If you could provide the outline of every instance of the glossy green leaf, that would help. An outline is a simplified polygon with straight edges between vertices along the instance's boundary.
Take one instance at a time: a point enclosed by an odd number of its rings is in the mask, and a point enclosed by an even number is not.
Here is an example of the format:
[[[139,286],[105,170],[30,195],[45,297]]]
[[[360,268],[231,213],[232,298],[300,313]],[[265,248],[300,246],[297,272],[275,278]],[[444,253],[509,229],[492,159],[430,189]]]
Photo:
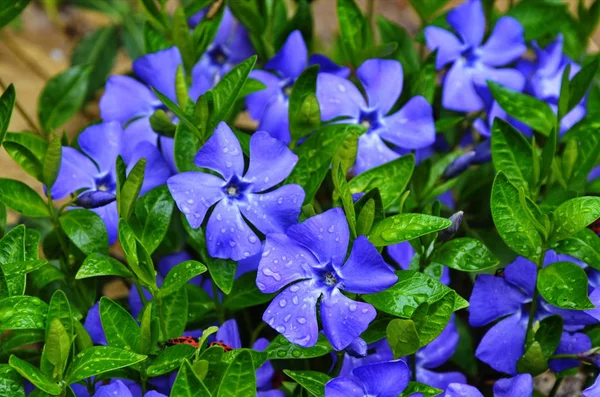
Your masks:
[[[569,90],[568,107],[565,114],[579,104],[588,92],[600,65],[600,61],[597,58],[582,67],[580,71],[574,76],[569,83]]]
[[[77,355],[73,360],[68,369],[66,381],[71,384],[90,377],[114,370],[131,366],[146,359],[146,355],[140,355],[129,351],[107,346],[96,346],[85,350]]]
[[[191,33],[183,7],[178,7],[173,14],[173,24],[171,33],[174,43],[179,49],[185,70],[187,70],[190,74],[196,60],[194,46],[192,39]]]
[[[40,234],[36,230],[30,229],[26,229],[24,225],[19,225],[9,231],[0,241],[0,266],[2,269],[10,295],[21,295],[25,293],[26,279],[26,274],[31,272],[44,265],[45,261],[39,261],[39,250]]]
[[[189,261],[182,262],[172,268],[166,276],[160,289],[158,296],[160,297],[164,297],[176,292],[185,286],[185,284],[193,278],[205,272],[208,269],[202,263],[192,260],[187,260]]]
[[[341,42],[344,48],[346,55],[353,66],[358,67],[361,61],[359,54],[362,49],[365,48],[367,39],[365,34],[368,22],[360,9],[354,0],[337,0],[337,14],[340,28]]]
[[[23,385],[22,379],[16,371],[7,364],[0,364],[0,395],[7,397],[25,397],[25,391]]]
[[[269,302],[276,294],[265,294],[258,289],[256,285],[256,271],[251,272],[245,273],[236,279],[235,280],[230,294],[225,296],[223,300],[223,307],[228,310],[235,311]]]
[[[200,360],[204,360],[209,363],[207,375],[203,380],[207,388],[212,395],[216,395],[221,380],[228,366],[223,360],[224,352],[222,348],[218,346],[214,346],[205,350],[200,356]]]
[[[347,181],[345,172],[343,171],[341,163],[334,163],[334,167],[332,171],[332,178],[335,189],[333,195],[334,202],[341,202],[350,230],[351,236],[353,238],[357,237],[356,230],[356,217],[353,198]]]
[[[51,379],[34,366],[25,361],[20,359],[12,354],[9,361],[10,366],[15,369],[18,373],[41,390],[51,395],[57,395],[62,392],[62,388]]]
[[[47,188],[49,188],[53,186],[56,180],[61,165],[62,151],[62,145],[60,137],[55,136],[51,141],[46,152],[44,159],[42,173],[43,181]]]
[[[55,320],[59,320],[70,340],[74,333],[74,326],[73,315],[68,298],[62,290],[57,290],[52,296],[48,307],[47,318],[46,333],[50,332],[51,322]]]
[[[185,360],[190,359],[196,351],[195,347],[185,344],[169,346],[162,350],[151,362],[146,371],[147,375],[153,377],[162,375],[173,371],[181,366]]]
[[[424,235],[442,230],[447,228],[451,225],[451,221],[447,219],[424,214],[408,213],[391,216],[378,222],[373,226],[368,235],[369,239],[376,247],[387,246],[401,242],[411,240]]]
[[[432,16],[442,9],[450,0],[410,0],[410,3],[420,16],[422,20],[426,21],[430,20]]]
[[[247,351],[243,351],[238,354],[228,367],[223,376],[216,396],[221,397],[233,396],[252,395],[255,393],[256,387],[256,379],[255,370],[251,354]]]
[[[182,288],[177,291],[161,299],[155,301],[153,307],[154,312],[153,315],[158,318],[159,323],[164,323],[164,328],[160,327],[160,334],[159,341],[163,342],[170,339],[181,336],[184,332],[188,316],[188,300],[186,288]]]
[[[108,234],[105,225],[100,216],[91,210],[81,209],[76,209],[64,212],[59,219],[62,228],[71,241],[86,255],[90,255],[94,253],[99,253],[108,254]]]
[[[571,236],[562,240],[555,245],[553,247],[556,252],[572,256],[583,261],[590,266],[600,271],[600,237],[593,231],[586,228]]]
[[[295,381],[310,393],[316,397],[324,397],[325,390],[324,392],[325,384],[332,378],[326,374],[320,372],[312,371],[307,371],[289,370],[285,369],[283,372]]]
[[[559,345],[563,331],[563,318],[559,315],[553,315],[540,320],[539,327],[535,333],[535,339],[540,345],[543,353],[545,357],[550,358],[555,352]]]
[[[569,187],[578,190],[583,190],[588,176],[591,171],[600,161],[600,134],[598,134],[598,125],[592,122],[584,122],[574,127],[565,134],[562,139],[564,141],[572,139],[577,140],[577,157],[573,169],[573,173],[569,182]]]
[[[0,178],[0,200],[8,207],[28,217],[48,217],[48,209],[45,203],[39,195],[31,188],[22,182],[10,179]]]
[[[153,302],[149,302],[145,308],[142,315],[142,319],[140,325],[140,349],[139,351],[143,354],[148,354],[152,352],[157,343],[159,336],[158,322],[158,318],[153,316]]]
[[[295,141],[309,134],[313,131],[318,128],[321,122],[321,117],[319,105],[316,96],[317,82],[317,78],[319,67],[315,65],[308,68],[298,77],[294,84],[290,95],[288,116],[289,120],[289,127],[292,139]]]
[[[38,117],[43,130],[47,132],[51,132],[62,125],[74,115],[83,105],[86,98],[91,70],[90,66],[79,65],[66,70],[50,79],[40,94],[38,106]]]
[[[210,274],[214,282],[218,287],[222,291],[227,295],[231,293],[234,284],[237,267],[237,263],[234,261],[225,259],[211,258],[206,262]]]
[[[188,114],[175,103],[165,95],[153,88],[154,93],[168,109],[174,113],[180,121],[182,123],[188,128],[197,136],[201,136],[201,133],[198,128],[188,115]]]
[[[600,218],[600,197],[590,197],[586,196],[572,199],[565,202],[558,207],[553,213],[554,226],[552,236],[552,241],[559,241],[575,234],[593,222]]]
[[[164,185],[151,190],[143,196],[136,202],[134,210],[129,221],[129,224],[139,240],[149,253],[152,254],[160,244],[167,232],[174,206],[174,202],[170,194],[166,185]]]
[[[498,232],[506,244],[517,253],[536,262],[541,254],[542,238],[527,214],[526,210],[521,204],[518,190],[507,178],[502,172],[499,172],[494,181],[490,202],[493,220]]]
[[[431,258],[431,262],[439,263],[458,270],[472,272],[479,271],[496,266],[499,262],[498,258],[479,240],[472,238],[465,237],[463,238],[457,238],[446,242],[435,250]]]
[[[16,95],[14,85],[10,84],[0,97],[0,144],[4,143],[3,142],[10,123],[11,117],[16,100]]]
[[[27,6],[31,0],[10,0],[8,1],[3,1],[0,8],[0,29],[6,25],[19,15]]]
[[[198,170],[194,163],[194,159],[196,154],[202,145],[203,143],[197,134],[184,123],[179,123],[176,127],[174,148],[175,152],[175,160],[178,170],[182,172]]]
[[[391,287],[381,292],[374,294],[364,295],[363,299],[374,306],[379,310],[393,315],[409,319],[417,307],[424,302],[431,304],[438,301],[453,290],[431,277],[419,272],[413,271],[397,271],[398,281]],[[468,302],[456,294],[454,306],[454,311],[464,308],[468,306]]]
[[[190,397],[210,397],[212,396],[206,386],[196,375],[192,367],[188,361],[185,361],[182,365],[178,373],[172,388],[171,393],[173,396]]]
[[[411,381],[399,397],[409,397],[414,395],[419,392],[424,397],[430,397],[439,396],[443,394],[443,390],[438,389],[424,384],[419,382],[415,382]]]
[[[97,253],[93,253],[87,257],[76,274],[76,279],[81,279],[100,276],[117,276],[127,278],[132,278],[133,276],[131,272],[119,261],[107,255]]]
[[[332,351],[332,347],[324,336],[320,334],[317,342],[313,347],[304,348],[288,341],[283,335],[279,335],[272,340],[266,350],[268,360],[287,359],[306,359],[324,356]]]
[[[421,345],[418,332],[417,331],[415,323],[411,320],[401,319],[395,319],[390,322],[387,327],[386,332],[387,339],[395,358],[402,357],[413,354],[418,350]]]
[[[28,296],[14,296],[0,300],[0,331],[20,329],[45,329],[45,324],[48,307],[46,303],[36,297]]]
[[[497,171],[502,171],[510,181],[517,187],[523,187],[525,191],[529,191],[529,187],[532,183],[532,172],[533,162],[531,145],[524,136],[507,122],[498,118],[495,118],[492,130],[491,146],[493,163]]]
[[[99,310],[103,331],[110,346],[134,352],[139,352],[140,336],[138,324],[125,308],[106,297],[102,297],[100,301],[100,306]]]
[[[414,169],[415,163],[414,155],[409,154],[364,172],[354,177],[349,183],[351,193],[367,192],[376,187],[381,187],[385,185],[385,189],[380,190],[382,202],[385,209],[397,202],[397,201],[404,191],[410,180]]]
[[[430,304],[426,302],[418,306],[412,314],[411,319],[415,324],[421,347],[425,346],[430,343],[441,334],[448,324],[451,319],[452,314],[454,310],[455,300],[457,296],[455,292],[449,292],[440,299]]]
[[[0,346],[0,360],[7,362],[12,353],[21,355],[26,352],[34,346],[43,343],[45,340],[45,329],[39,329],[35,330],[13,330],[3,336]],[[35,354],[39,356],[39,349],[35,348]]]
[[[23,170],[36,179],[41,182],[43,180],[42,171],[43,166],[42,163],[30,149],[21,144],[6,140],[4,141],[4,147],[12,159],[23,168]],[[40,140],[42,138],[36,138]]]
[[[537,131],[547,136],[554,127],[555,129],[556,117],[548,104],[543,101],[528,95],[517,92],[492,81],[488,81],[488,85],[495,99],[502,108],[511,116],[521,121]]]
[[[117,204],[118,204],[119,216],[123,219],[128,220],[134,208],[135,203],[140,193],[143,184],[147,159],[141,158],[135,165],[128,174],[126,179],[120,191],[120,195]]]
[[[588,297],[588,279],[584,270],[580,267],[570,262],[555,262],[541,269],[538,274],[537,281],[537,287],[541,296],[548,302],[557,307],[565,309],[580,310],[587,310],[595,307]]]
[[[72,337],[67,332],[59,319],[55,318],[49,322],[50,325],[46,333],[46,341],[43,352],[42,360],[47,360],[53,367],[53,378],[60,378],[64,372],[69,356],[72,341]]]
[[[548,361],[544,355],[542,348],[539,342],[535,341],[526,351],[524,355],[521,357],[517,363],[517,371],[520,373],[529,373],[533,376],[536,376],[544,372],[548,369]]]
[[[156,283],[154,267],[151,259],[145,250],[137,240],[133,232],[127,222],[121,219],[119,223],[118,236],[119,234],[119,241],[123,250],[129,266],[133,272],[142,282],[148,286],[155,286]],[[140,258],[139,254],[143,256]]]
[[[398,43],[398,47],[393,53],[392,58],[397,60],[403,65],[403,72],[407,75],[417,71],[420,67],[420,62],[419,57],[415,49],[415,45],[411,36],[402,26],[380,15],[377,18],[377,25],[379,29],[380,36],[383,43],[389,43],[393,42]]]

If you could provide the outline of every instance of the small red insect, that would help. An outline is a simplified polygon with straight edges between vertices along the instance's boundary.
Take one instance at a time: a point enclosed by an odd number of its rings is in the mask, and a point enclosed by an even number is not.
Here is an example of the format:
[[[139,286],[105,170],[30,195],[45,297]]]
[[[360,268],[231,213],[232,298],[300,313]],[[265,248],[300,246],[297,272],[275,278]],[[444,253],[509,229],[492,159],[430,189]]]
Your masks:
[[[600,219],[598,219],[590,225],[589,228],[595,232],[595,233],[600,234]]]
[[[183,337],[179,337],[168,340],[165,344],[167,346],[179,345],[180,344],[185,344],[193,346],[194,348],[198,348],[199,346],[198,342],[195,338],[188,336],[181,336]]]
[[[209,343],[209,347],[216,346],[220,346],[225,350],[223,351],[228,352],[234,350],[232,347],[226,344],[221,341],[216,341]]]

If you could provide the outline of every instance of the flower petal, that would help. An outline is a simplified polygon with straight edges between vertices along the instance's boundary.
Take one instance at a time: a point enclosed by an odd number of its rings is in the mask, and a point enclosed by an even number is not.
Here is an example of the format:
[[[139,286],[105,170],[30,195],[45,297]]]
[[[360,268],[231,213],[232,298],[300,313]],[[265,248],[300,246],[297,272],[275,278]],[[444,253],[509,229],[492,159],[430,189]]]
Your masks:
[[[82,188],[96,188],[95,178],[99,173],[95,164],[85,155],[73,148],[69,147],[63,147],[61,162],[57,178],[51,189],[51,194],[54,199],[60,199]]]
[[[258,390],[267,390],[272,388],[272,382],[274,374],[274,369],[270,361],[267,360],[265,363],[256,370],[256,382]],[[269,341],[264,338],[260,338],[253,344],[252,349],[258,351],[263,351],[269,346]]]
[[[257,92],[249,95],[246,98],[246,105],[251,117],[255,120],[260,120],[267,105],[281,95],[280,80],[278,77],[271,73],[261,70],[255,70],[250,73],[250,77],[259,81],[266,85],[266,89]]]
[[[358,236],[354,242],[351,252],[347,261],[342,267],[336,270],[340,278],[342,285],[340,288],[346,291],[359,294],[367,294],[379,292],[390,287],[395,284],[398,278],[390,267],[384,260],[381,255],[369,240],[364,236]],[[365,272],[369,273],[369,277],[365,277]]]
[[[418,96],[412,98],[397,112],[389,116],[384,119],[387,128],[383,129],[379,132],[380,136],[385,140],[392,143],[397,146],[408,149],[420,149],[429,146],[435,142],[435,127],[432,107],[424,97]]]
[[[99,345],[108,345],[104,331],[102,327],[100,315],[99,310],[99,301],[89,309],[83,325],[86,330],[90,336],[94,344]]]
[[[525,85],[525,79],[521,72],[516,69],[508,68],[492,68],[482,65],[478,68],[474,69],[473,78],[473,82],[487,91],[487,81],[490,80],[517,91],[521,91]]]
[[[141,159],[146,159],[146,163],[143,184],[139,195],[143,195],[150,190],[166,183],[171,174],[171,170],[168,164],[164,159],[156,146],[146,141],[139,143],[135,148],[127,168],[127,172],[131,171],[137,162]]]
[[[291,239],[296,241],[311,251],[318,259],[320,264],[325,264],[330,262],[335,266],[340,266],[345,259],[349,241],[349,231],[347,221],[342,208],[333,208],[321,214],[314,216],[299,224],[291,226],[286,233]]]
[[[235,349],[243,348],[242,347],[239,330],[237,323],[235,319],[231,319],[224,322],[219,328],[216,334],[216,340],[224,343]]]
[[[418,367],[431,368],[431,369],[439,367],[449,360],[454,353],[459,341],[459,335],[454,323],[454,319],[452,319],[439,336],[427,345],[419,350],[416,354]]]
[[[232,202],[228,199],[222,199],[215,207],[207,223],[206,236],[208,251],[209,255],[216,258],[230,259],[237,261],[251,256],[259,252],[261,248],[258,238],[242,217],[236,202]]]
[[[428,385],[429,386],[443,390],[447,389],[450,384],[463,384],[467,383],[467,379],[465,375],[459,372],[437,372],[424,368],[417,368],[417,381]]]
[[[361,385],[356,382],[352,377],[338,377],[333,379],[326,383],[325,388],[325,396],[330,397],[363,397],[364,393]]]
[[[291,172],[298,160],[298,156],[294,153],[281,141],[274,138],[264,131],[258,131],[251,136],[250,141],[250,163],[244,179],[253,183],[252,192],[260,192],[270,188],[283,181]]]
[[[513,375],[517,375],[517,362],[524,352],[524,347],[526,332],[526,324],[524,324],[519,314],[514,314],[502,320],[489,329],[478,346],[475,355],[478,359],[489,365],[494,369],[498,371]]]
[[[346,67],[340,66],[334,62],[326,56],[321,54],[312,54],[309,59],[309,65],[320,65],[319,73],[328,73],[333,74],[339,76],[343,78],[347,78],[351,75],[351,70]]]
[[[472,69],[467,67],[464,60],[460,59],[453,64],[445,78],[443,86],[442,101],[444,108],[457,111],[478,111],[484,109],[484,103],[478,94],[473,84]]]
[[[563,332],[560,340],[559,345],[554,354],[578,354],[589,350],[593,347],[590,339],[587,335],[580,333]],[[557,373],[572,368],[578,367],[581,363],[576,359],[559,359],[557,360],[550,360],[549,364],[551,369]]]
[[[278,96],[276,99],[271,101],[265,108],[260,120],[258,129],[267,132],[273,137],[287,144],[291,141],[291,135],[289,129],[289,122],[288,118],[289,108],[289,101],[282,96]]]
[[[318,339],[318,326],[316,314],[316,305],[321,292],[314,284],[312,280],[304,280],[290,286],[281,292],[271,303],[263,315],[263,320],[280,333],[290,341],[303,347],[307,347],[314,346]]]
[[[536,43],[533,44],[537,59],[537,72],[542,75],[549,76],[556,74],[561,66],[564,56],[563,52],[564,38],[563,34],[559,33],[555,41],[554,41],[544,48],[540,48]]]
[[[522,305],[526,303],[531,299],[520,289],[511,284],[501,277],[497,277],[492,275],[484,274],[477,276],[471,296],[469,300],[470,304],[469,311],[469,323],[473,326],[483,326],[501,317],[520,311]]]
[[[97,164],[100,171],[103,174],[113,171],[116,167],[116,160],[122,149],[122,144],[123,132],[119,122],[113,121],[92,125],[83,130],[78,138],[78,142],[81,149],[87,155]]]
[[[311,268],[318,265],[317,260],[309,250],[288,237],[287,235],[280,233],[272,233],[267,235],[264,250],[258,268],[256,284],[260,291],[267,293],[272,293],[277,291],[291,282],[303,279],[310,278],[313,274]]]
[[[444,397],[483,397],[483,396],[478,389],[472,386],[465,384],[453,383],[447,386]]]
[[[369,364],[357,368],[352,371],[353,375],[362,381],[366,394],[370,396],[387,397],[396,397],[408,386],[410,374],[407,364],[401,360]]]
[[[167,185],[180,211],[184,213],[188,222],[193,229],[197,229],[202,223],[208,209],[218,201],[224,197],[223,189],[224,181],[213,175],[205,173],[195,172],[184,172],[170,177],[167,181]]]
[[[529,297],[533,297],[535,287],[537,278],[537,267],[534,263],[523,257],[518,257],[504,269],[504,276],[506,281],[521,288]]]
[[[329,296],[325,295],[321,301],[321,317],[324,333],[335,350],[340,350],[344,349],[348,346],[368,328],[369,323],[375,319],[376,315],[376,311],[372,305],[362,302],[354,301],[344,296],[336,287]]]
[[[483,63],[490,66],[503,66],[516,60],[527,51],[524,38],[524,33],[522,25],[515,19],[511,17],[503,17],[498,20],[491,35],[487,41],[480,49],[481,53],[480,58]]]
[[[600,377],[597,377],[595,382],[589,387],[584,390],[583,389],[582,396],[585,397],[595,397],[599,395],[600,395]]]
[[[532,396],[534,388],[533,379],[530,374],[521,374],[511,378],[506,378],[500,379],[495,383],[493,388],[495,397],[528,397]]]
[[[115,201],[102,207],[95,208],[91,210],[100,216],[104,223],[108,234],[108,240],[110,246],[115,242],[117,238],[117,234],[119,218],[116,203]]]
[[[133,63],[132,68],[135,74],[143,80],[147,84],[166,96],[173,101],[177,101],[175,90],[175,82],[177,70],[182,63],[181,55],[177,47],[171,47],[171,48],[145,55],[137,59]]]
[[[407,241],[405,242],[398,243],[387,247],[387,251],[389,256],[404,270],[408,270],[411,262],[415,254],[414,250],[410,243]]]
[[[387,146],[377,132],[369,131],[359,137],[358,148],[354,170],[355,174],[359,174],[377,166],[384,164],[397,158],[400,156],[399,154]]]
[[[447,16],[447,21],[452,27],[461,37],[466,44],[473,47],[479,47],[483,39],[485,30],[485,17],[480,0],[467,0],[467,1],[449,12]]]
[[[361,108],[366,108],[367,106],[362,95],[355,85],[348,80],[337,75],[326,73],[319,73],[317,80],[317,98],[319,103],[322,121],[327,121],[337,117],[344,116],[350,117],[358,119]]]
[[[308,62],[308,51],[301,33],[297,30],[294,30],[288,37],[279,52],[265,64],[264,68],[267,69],[277,71],[281,76],[289,78],[297,78],[307,66]]]
[[[116,382],[106,385],[99,387],[94,396],[97,397],[111,397],[115,396],[126,397],[133,397],[130,391],[122,381],[118,380]]]
[[[148,87],[133,78],[126,76],[111,76],[106,83],[105,90],[99,102],[100,116],[105,121],[117,121],[123,124],[136,117],[143,116],[150,116],[161,103]]]
[[[375,59],[369,59],[362,64],[357,70],[357,76],[361,82],[366,92],[368,99],[368,107],[371,109],[379,109],[379,112],[383,115],[387,114],[392,108],[402,92],[403,82],[403,71],[401,63],[395,60]]]
[[[442,28],[434,26],[429,26],[425,28],[424,34],[427,46],[432,51],[437,50],[436,67],[438,70],[442,68],[447,64],[455,61],[460,57],[462,49],[462,44],[456,36],[450,32]]]
[[[228,125],[224,122],[220,122],[213,134],[197,153],[194,160],[195,165],[202,168],[207,168],[219,173],[228,181],[233,175],[242,176],[244,169],[244,159],[240,144],[237,138]]]
[[[149,117],[141,117],[129,123],[123,132],[123,141],[128,144],[122,146],[121,154],[126,164],[130,163],[133,151],[140,142],[149,142],[154,145],[157,144],[159,135],[153,130],[150,124]]]
[[[246,194],[247,203],[240,203],[239,206],[241,212],[249,221],[254,226],[264,234],[273,233],[282,233],[289,227],[297,223],[304,198],[304,191],[299,185],[291,184],[282,186],[276,190],[260,194]]]

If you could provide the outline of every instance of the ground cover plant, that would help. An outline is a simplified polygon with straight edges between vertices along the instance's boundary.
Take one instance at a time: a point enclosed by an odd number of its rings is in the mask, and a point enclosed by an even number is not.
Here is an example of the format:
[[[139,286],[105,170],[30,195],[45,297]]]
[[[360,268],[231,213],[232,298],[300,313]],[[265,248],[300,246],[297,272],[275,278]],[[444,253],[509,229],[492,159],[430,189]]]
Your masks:
[[[414,36],[384,15],[375,15],[372,0],[364,11],[352,0],[336,0],[339,33],[332,48],[325,48],[315,33],[310,1],[234,0],[143,0],[139,2],[78,0],[71,5],[104,12],[119,22],[86,36],[74,51],[73,66],[50,80],[39,96],[39,131],[11,131],[9,126],[19,88],[9,85],[0,96],[0,142],[16,164],[39,182],[36,186],[0,177],[0,396],[40,396],[172,396],[463,397],[600,396],[600,112],[599,59],[590,40],[600,17],[600,1],[569,3],[556,0],[526,0],[497,4],[492,0],[410,0],[422,23]],[[96,94],[101,118],[70,136],[61,127]],[[0,1],[0,28],[18,16],[29,1]],[[130,74],[108,75],[120,44],[132,58]],[[107,293],[114,282],[127,286],[126,297]],[[56,12],[61,2],[48,1],[45,9]],[[16,223],[6,221],[9,211],[19,214]]]

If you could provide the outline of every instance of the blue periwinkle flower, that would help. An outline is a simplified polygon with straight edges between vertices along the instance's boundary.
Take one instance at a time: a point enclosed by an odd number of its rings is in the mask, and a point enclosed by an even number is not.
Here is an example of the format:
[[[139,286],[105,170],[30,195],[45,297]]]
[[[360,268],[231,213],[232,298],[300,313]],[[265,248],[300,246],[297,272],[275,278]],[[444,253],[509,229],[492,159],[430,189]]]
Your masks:
[[[397,277],[372,244],[362,235],[355,240],[349,257],[345,260],[349,242],[349,228],[343,211],[339,208],[334,208],[291,227],[284,233],[272,233],[267,236],[264,250],[257,274],[257,286],[263,293],[272,293],[286,287],[271,303],[263,315],[263,320],[292,342],[304,347],[313,346],[318,340],[318,325],[316,311],[317,302],[321,299],[320,314],[325,335],[336,350],[341,350],[347,347],[365,330],[376,315],[375,309],[369,304],[348,299],[341,291],[362,294],[375,293],[390,287],[397,281]]]
[[[600,377],[597,377],[594,383],[589,387],[584,390],[583,389],[582,396],[585,397],[595,397],[599,395],[600,395]]]
[[[78,142],[81,152],[71,147],[63,147],[61,164],[56,182],[51,189],[51,194],[54,199],[59,199],[82,189],[86,189],[79,204],[85,206],[95,212],[101,217],[105,224],[111,245],[116,239],[118,223],[118,214],[115,200],[117,183],[116,166],[117,155],[122,155],[125,151],[129,151],[129,158],[126,164],[128,173],[138,161],[144,157],[147,161],[141,195],[154,188],[165,183],[171,172],[168,165],[155,146],[147,142],[140,142],[133,145],[126,141],[121,126],[116,122],[107,122],[89,126],[78,136]]]
[[[350,375],[337,377],[329,381],[325,386],[325,397],[398,397],[408,385],[410,377],[407,364],[401,360],[394,361],[382,362],[369,364],[353,369]]]
[[[138,393],[132,392],[130,388],[121,380],[118,380],[107,385],[99,387],[93,397],[112,397],[116,396],[121,397],[135,397]],[[163,394],[156,391],[149,391],[144,394],[143,397],[168,397]],[[137,386],[140,390],[139,395],[141,395],[141,387]]]
[[[364,125],[369,130],[359,138],[357,157],[354,172],[357,174],[397,158],[401,155],[387,144],[403,149],[421,149],[435,143],[435,129],[432,107],[423,96],[412,97],[398,112],[389,114],[401,94],[403,86],[403,66],[395,60],[371,59],[364,62],[357,70],[357,75],[367,95],[367,102],[355,85],[345,78],[329,73],[319,73],[317,85],[317,96],[321,110],[322,120],[327,121],[339,117],[348,117],[344,122]]]
[[[240,260],[257,254],[262,247],[259,239],[247,222],[251,224],[264,234],[282,232],[297,221],[304,198],[304,191],[299,185],[291,184],[272,190],[279,183],[287,177],[297,162],[297,156],[281,142],[271,137],[268,133],[259,131],[253,134],[250,140],[250,160],[248,168],[244,173],[244,157],[238,140],[226,123],[220,123],[211,138],[204,144],[195,157],[195,165],[214,171],[220,176],[205,172],[184,172],[171,177],[167,183],[178,208],[183,212],[192,229],[200,227],[209,209],[215,205],[206,225],[206,237],[208,252],[212,257]]]
[[[478,111],[484,109],[484,103],[478,92],[479,87],[486,87],[486,80],[491,80],[519,91],[523,88],[524,78],[518,70],[507,68],[499,68],[519,59],[526,51],[522,25],[512,17],[505,16],[499,19],[486,43],[482,44],[485,32],[485,17],[480,0],[468,0],[447,14],[447,21],[458,36],[440,27],[430,26],[425,29],[425,39],[429,48],[437,51],[436,68],[441,69],[448,64],[452,64],[443,83],[442,103],[445,108],[458,111]]]
[[[499,379],[493,386],[494,397],[532,397],[534,389],[533,379],[530,374],[521,374],[511,378],[507,378]],[[474,387],[466,384],[458,383],[458,382],[449,385],[443,397],[483,397],[482,393]]]

